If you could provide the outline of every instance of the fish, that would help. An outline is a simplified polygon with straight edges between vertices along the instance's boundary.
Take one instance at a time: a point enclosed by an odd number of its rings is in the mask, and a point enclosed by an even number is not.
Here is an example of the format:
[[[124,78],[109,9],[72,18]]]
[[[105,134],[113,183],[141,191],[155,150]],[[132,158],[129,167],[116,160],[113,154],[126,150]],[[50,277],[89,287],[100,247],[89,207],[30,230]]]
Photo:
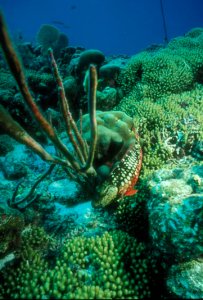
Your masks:
[[[65,28],[70,28],[70,26],[59,20],[54,20],[50,22],[53,24],[54,24],[62,26]]]
[[[108,177],[101,185],[97,187],[97,194],[96,199],[93,204],[94,207],[105,207],[109,205],[117,199],[121,199],[125,196],[131,196],[137,193],[137,191],[134,187],[138,179],[141,168],[142,162],[142,151],[141,146],[137,138],[135,140],[129,147],[121,159],[112,169]]]
[[[52,23],[60,25],[64,25],[64,23],[62,21],[54,20],[50,22],[52,22]]]
[[[73,5],[70,6],[71,11],[72,10],[74,10],[78,7],[77,6],[73,4]]]

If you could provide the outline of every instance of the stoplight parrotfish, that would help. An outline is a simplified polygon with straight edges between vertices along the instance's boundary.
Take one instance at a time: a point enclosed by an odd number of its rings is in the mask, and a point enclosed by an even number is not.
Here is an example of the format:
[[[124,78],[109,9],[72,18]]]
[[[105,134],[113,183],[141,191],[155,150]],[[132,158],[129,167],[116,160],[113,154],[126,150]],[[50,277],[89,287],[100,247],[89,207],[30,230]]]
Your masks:
[[[138,179],[142,163],[142,151],[137,134],[136,137],[127,150],[121,159],[112,169],[108,177],[97,189],[97,199],[94,204],[95,207],[106,207],[117,199],[123,198],[123,196],[129,196],[134,195],[137,191],[134,187]]]

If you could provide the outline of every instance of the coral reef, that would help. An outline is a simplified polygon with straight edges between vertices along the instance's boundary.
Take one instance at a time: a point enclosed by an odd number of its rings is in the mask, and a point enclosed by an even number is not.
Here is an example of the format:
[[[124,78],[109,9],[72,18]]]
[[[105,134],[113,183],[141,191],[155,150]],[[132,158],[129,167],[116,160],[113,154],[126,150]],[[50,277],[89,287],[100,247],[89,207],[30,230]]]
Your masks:
[[[202,217],[203,173],[202,168],[203,144],[203,28],[194,28],[183,36],[170,40],[166,47],[152,46],[131,57],[121,56],[106,57],[100,50],[77,47],[67,47],[67,38],[55,26],[43,25],[38,36],[38,45],[34,46],[29,43],[21,43],[17,45],[24,68],[15,59],[15,53],[7,58],[17,82],[17,86],[4,61],[0,56],[0,102],[20,125],[28,130],[34,140],[1,108],[2,127],[1,133],[5,133],[5,125],[18,140],[27,139],[42,158],[53,163],[47,170],[45,161],[23,146],[15,143],[1,135],[0,160],[0,210],[1,214],[0,231],[0,270],[1,274],[0,298],[72,299],[111,298],[143,299],[156,295],[162,298],[202,298],[202,284],[201,279],[203,242],[202,237]],[[143,152],[143,163],[139,178],[137,168],[129,190],[121,190],[130,177],[132,166],[141,166]],[[36,126],[24,105],[25,99],[41,126]],[[50,45],[49,56],[55,78],[51,74],[50,62],[44,57]],[[39,127],[43,127],[48,134],[49,139],[44,138]],[[24,213],[9,209],[8,204],[12,204]],[[132,188],[136,180],[138,193]],[[58,110],[62,106],[62,117]],[[80,120],[76,123],[72,115]],[[103,111],[96,111],[96,97],[98,109]],[[90,108],[87,115],[87,101]],[[133,144],[137,151],[131,151]],[[57,65],[53,55],[53,51],[57,59]],[[33,197],[28,201],[31,191]],[[57,88],[60,96],[57,100]],[[35,176],[37,180],[33,186]]]
[[[14,150],[14,146],[13,143],[14,145],[13,139],[9,137],[6,135],[2,135],[4,134],[0,135],[0,157],[4,156],[9,152],[13,150]]]
[[[151,242],[155,251],[166,263],[166,280],[169,293],[172,297],[193,298],[202,298],[202,288],[201,277],[203,242],[202,236],[203,224],[203,172],[203,167],[202,163],[197,164],[197,161],[188,158],[179,163],[180,166],[175,168],[161,169],[154,174],[150,182],[151,190],[151,196],[147,204],[149,215],[149,231]]]
[[[108,111],[111,110],[112,106],[115,107],[117,103],[118,105],[118,99],[117,90],[115,88],[111,87],[106,87],[101,91],[97,91],[97,108],[100,110]]]
[[[133,129],[133,120],[129,116],[122,112],[116,111],[106,111],[108,112],[96,111],[97,124],[98,136],[97,148],[98,148],[95,154],[95,162],[96,166],[102,162],[108,161],[113,162],[118,161],[126,151],[130,145],[135,141],[136,137],[135,133]],[[88,115],[84,115],[82,119],[82,127],[84,139],[89,143],[91,138],[90,133],[90,123]]]
[[[94,206],[100,206],[105,207],[119,199],[124,195],[132,191],[133,187],[137,181],[141,166],[142,160],[142,151],[139,144],[139,139],[134,128],[133,120],[124,113],[116,111],[102,112],[97,111],[98,140],[96,148],[94,165],[95,165],[98,176],[98,181],[102,183],[97,186],[98,195],[96,195],[96,199],[93,203]],[[89,132],[90,124],[88,121],[89,119],[86,114],[82,120],[84,125],[83,126],[84,137],[88,142],[90,138]],[[120,171],[120,170],[122,170],[122,175]]]

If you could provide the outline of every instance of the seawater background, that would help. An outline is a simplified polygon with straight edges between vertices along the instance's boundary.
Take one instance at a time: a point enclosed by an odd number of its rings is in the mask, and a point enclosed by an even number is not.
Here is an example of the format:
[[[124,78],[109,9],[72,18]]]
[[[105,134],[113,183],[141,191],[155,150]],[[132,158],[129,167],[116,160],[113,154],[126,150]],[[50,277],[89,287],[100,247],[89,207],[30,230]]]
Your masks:
[[[103,51],[105,55],[120,54],[132,55],[155,43],[159,44],[164,42],[164,32],[160,4],[160,0],[58,0],[0,0],[0,7],[3,11],[10,31],[14,36],[22,35],[25,41],[31,41],[35,44],[35,38],[41,24],[48,23],[56,26],[69,37],[71,46],[82,46],[86,48],[95,48]],[[203,27],[203,17],[202,19],[203,4],[203,0],[162,0],[164,8],[169,40],[177,36],[183,35],[191,29],[195,27]],[[55,21],[64,23],[56,25]]]

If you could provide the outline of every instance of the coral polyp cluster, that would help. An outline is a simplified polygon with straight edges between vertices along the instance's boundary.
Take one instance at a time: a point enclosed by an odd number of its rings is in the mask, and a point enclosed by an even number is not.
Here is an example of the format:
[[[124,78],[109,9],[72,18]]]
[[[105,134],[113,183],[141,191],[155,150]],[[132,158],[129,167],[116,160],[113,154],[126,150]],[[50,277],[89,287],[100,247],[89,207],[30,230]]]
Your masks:
[[[146,248],[143,243],[137,241],[126,233],[119,231],[112,231],[99,236],[90,238],[82,237],[76,237],[66,242],[62,249],[62,253],[57,259],[53,267],[44,259],[40,251],[32,250],[29,256],[26,257],[15,270],[11,270],[4,274],[4,282],[1,286],[2,295],[5,297],[27,299],[40,299],[44,298],[49,299],[88,299],[92,298],[99,299],[107,299],[112,298],[116,299],[127,298],[127,299],[136,298],[142,299],[150,297],[153,284],[152,276],[152,272],[156,273],[156,270],[152,268],[153,262],[149,258]]]

